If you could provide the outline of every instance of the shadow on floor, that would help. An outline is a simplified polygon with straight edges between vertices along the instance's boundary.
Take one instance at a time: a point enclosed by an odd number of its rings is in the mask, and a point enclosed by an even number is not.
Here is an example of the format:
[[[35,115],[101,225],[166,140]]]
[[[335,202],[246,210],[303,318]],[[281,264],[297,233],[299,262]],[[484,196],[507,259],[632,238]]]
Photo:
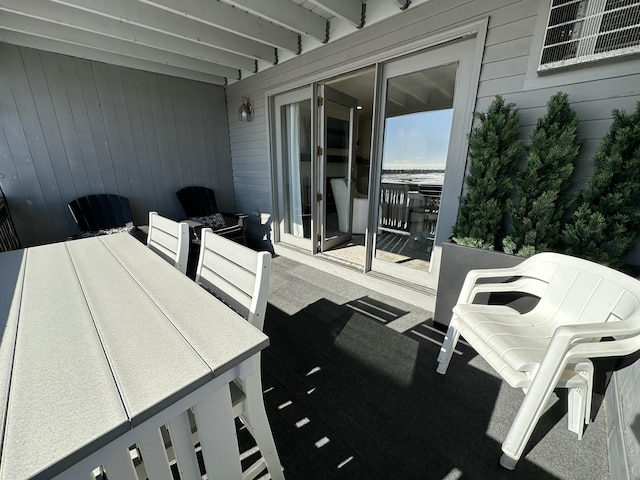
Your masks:
[[[402,334],[385,327],[386,320],[354,306],[361,306],[361,299],[340,305],[321,298],[291,316],[270,304],[264,326],[272,344],[263,352],[262,362],[265,403],[287,479],[398,479],[601,478],[602,468],[594,470],[589,464],[575,470],[573,452],[583,455],[588,443],[581,443],[566,430],[566,402],[554,402],[539,422],[528,451],[544,438],[547,444],[536,464],[523,457],[513,473],[499,467],[500,445],[522,400],[522,393],[505,386],[469,348],[462,345],[446,376],[436,374],[436,359],[442,335],[428,320]],[[544,465],[545,455],[557,455],[549,469]],[[401,310],[394,309],[396,317],[403,314]],[[563,453],[567,443],[572,447]],[[555,448],[553,441],[563,445]]]

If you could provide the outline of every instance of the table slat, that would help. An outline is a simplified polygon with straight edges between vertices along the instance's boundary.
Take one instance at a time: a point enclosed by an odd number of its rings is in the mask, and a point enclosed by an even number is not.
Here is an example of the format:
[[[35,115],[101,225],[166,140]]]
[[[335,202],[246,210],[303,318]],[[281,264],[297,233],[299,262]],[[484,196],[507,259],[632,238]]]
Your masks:
[[[223,466],[239,478],[240,472],[227,383],[248,367],[240,364],[268,345],[268,337],[128,234],[118,234],[35,247],[0,255],[0,327],[3,331],[0,346],[0,399],[5,430],[0,432],[0,480],[20,478],[49,478],[69,472],[88,472],[100,463],[113,471],[111,458],[159,427],[192,404],[199,404],[203,395],[222,399],[207,405],[205,416],[218,419],[211,432],[214,472]],[[128,462],[125,472],[130,472],[133,466]]]
[[[48,478],[129,429],[128,420],[111,373],[65,245],[61,243],[27,249],[25,275],[20,307],[20,315],[8,405],[6,426],[0,471],[0,479]]]
[[[67,246],[76,269],[128,414],[134,427],[175,401],[213,378],[210,370],[198,354],[177,330],[124,267],[103,244],[100,236],[83,241],[67,242]],[[124,238],[132,239],[132,246],[141,246],[135,261],[144,261],[145,256],[151,256],[152,261],[146,275],[163,277],[167,272],[172,273],[175,269],[164,261],[158,261],[156,254],[144,247],[131,236],[124,234]]]
[[[207,363],[216,376],[266,347],[269,341],[267,336],[237,314],[230,312],[230,308],[200,287],[194,289],[194,282],[167,263],[158,275],[149,275],[149,271],[154,269],[158,263],[155,258],[145,254],[146,247],[128,235],[112,235],[99,238],[125,266],[153,300],[166,314],[176,327]]]
[[[0,254],[0,374],[0,405],[2,405],[2,413],[0,417],[0,456],[2,451],[2,440],[4,433],[6,411],[5,407],[8,399],[16,337],[18,320],[24,275],[25,262],[23,261],[25,256],[21,249]]]

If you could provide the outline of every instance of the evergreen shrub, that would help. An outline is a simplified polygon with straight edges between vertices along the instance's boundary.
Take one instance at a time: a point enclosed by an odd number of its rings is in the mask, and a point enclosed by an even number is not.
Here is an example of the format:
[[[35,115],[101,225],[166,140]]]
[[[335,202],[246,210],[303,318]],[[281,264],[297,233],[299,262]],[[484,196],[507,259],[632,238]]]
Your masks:
[[[562,230],[561,225],[569,203],[567,192],[571,185],[571,178],[581,147],[581,142],[578,137],[578,127],[580,120],[570,105],[567,94],[558,92],[548,100],[546,114],[538,120],[527,149],[526,167],[517,174],[515,185],[516,200],[509,199],[507,203],[507,211],[511,219],[511,233],[503,241],[504,252],[527,257],[539,252],[559,249],[562,242]]]
[[[505,215],[507,201],[513,189],[513,180],[523,148],[522,142],[518,139],[519,131],[519,113],[514,103],[505,103],[503,96],[496,96],[485,113],[475,111],[474,116],[479,122],[469,135],[469,172],[465,179],[466,192],[460,201],[456,223],[453,228],[453,240],[459,244],[493,250],[500,242],[503,232],[503,219]]]
[[[624,258],[633,248],[640,231],[640,101],[634,113],[627,114],[622,110],[613,110],[613,121],[607,134],[603,137],[599,148],[593,156],[593,173],[582,190],[577,194],[576,207],[562,234],[566,253],[574,255],[614,267],[621,267],[624,263]]]

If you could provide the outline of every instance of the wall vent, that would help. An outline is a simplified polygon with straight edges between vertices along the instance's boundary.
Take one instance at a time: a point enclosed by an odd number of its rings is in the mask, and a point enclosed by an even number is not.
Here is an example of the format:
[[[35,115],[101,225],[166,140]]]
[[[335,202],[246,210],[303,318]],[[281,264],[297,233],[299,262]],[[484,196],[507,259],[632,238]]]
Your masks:
[[[640,53],[640,0],[552,0],[538,72],[565,66],[636,53]]]

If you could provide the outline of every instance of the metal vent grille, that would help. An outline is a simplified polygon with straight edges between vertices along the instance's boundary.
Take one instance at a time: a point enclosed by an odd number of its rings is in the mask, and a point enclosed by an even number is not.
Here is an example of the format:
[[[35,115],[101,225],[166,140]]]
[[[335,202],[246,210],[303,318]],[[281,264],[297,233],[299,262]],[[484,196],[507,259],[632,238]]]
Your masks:
[[[541,57],[539,71],[606,58],[640,52],[640,0],[552,0]]]

